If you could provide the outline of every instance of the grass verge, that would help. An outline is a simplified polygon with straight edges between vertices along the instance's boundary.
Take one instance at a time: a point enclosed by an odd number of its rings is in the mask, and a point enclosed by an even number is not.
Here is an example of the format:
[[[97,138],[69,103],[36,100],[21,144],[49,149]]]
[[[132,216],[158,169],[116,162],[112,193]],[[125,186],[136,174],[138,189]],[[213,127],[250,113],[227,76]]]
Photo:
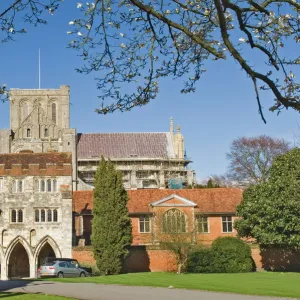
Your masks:
[[[74,298],[70,298],[58,296],[48,295],[38,294],[16,293],[4,292],[0,292],[0,299],[15,300],[75,300]]]
[[[172,273],[133,273],[110,276],[106,276],[79,278],[50,279],[54,281],[66,282],[108,284],[114,284],[132,286],[140,286],[167,287],[172,286],[176,288],[200,290],[235,293],[242,294],[270,296],[300,298],[300,273],[283,273],[261,272],[255,273],[223,274],[185,274],[179,275]]]

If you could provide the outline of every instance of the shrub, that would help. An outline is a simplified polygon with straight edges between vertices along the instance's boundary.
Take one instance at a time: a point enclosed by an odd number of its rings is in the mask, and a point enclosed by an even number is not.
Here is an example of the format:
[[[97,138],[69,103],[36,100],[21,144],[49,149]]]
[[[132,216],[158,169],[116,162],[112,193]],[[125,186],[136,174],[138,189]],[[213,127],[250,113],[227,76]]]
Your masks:
[[[187,271],[194,273],[230,273],[249,272],[253,270],[253,266],[250,246],[245,243],[241,240],[237,238],[231,237],[222,237],[215,240],[212,245],[211,249],[202,249],[192,253],[189,255],[187,263]]]
[[[187,272],[194,273],[213,273],[215,272],[213,263],[213,254],[211,250],[212,249],[201,249],[197,251],[192,253],[188,256],[187,263]]]
[[[215,240],[212,244],[211,252],[213,253],[214,267],[218,272],[223,273],[229,273],[248,272],[252,271],[253,267],[250,246],[241,240],[237,238],[233,237],[220,237]]]
[[[100,272],[96,264],[89,263],[85,262],[79,264],[81,265],[79,266],[92,268],[92,276],[99,276],[100,274]]]

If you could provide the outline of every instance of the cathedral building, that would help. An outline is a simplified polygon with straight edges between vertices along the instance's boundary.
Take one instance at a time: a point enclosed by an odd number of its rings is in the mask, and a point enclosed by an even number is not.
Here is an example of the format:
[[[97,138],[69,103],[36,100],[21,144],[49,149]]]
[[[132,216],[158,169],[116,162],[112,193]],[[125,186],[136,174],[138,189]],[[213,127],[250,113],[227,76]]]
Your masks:
[[[180,187],[191,185],[195,182],[195,172],[188,166],[191,162],[185,155],[184,138],[178,125],[175,134],[173,120],[172,118],[170,124],[170,132],[130,133],[76,133],[76,129],[70,128],[70,91],[68,86],[62,86],[58,89],[10,89],[10,128],[6,130],[0,130],[0,154],[31,152],[35,153],[44,152],[72,152],[73,180],[73,190],[93,190],[94,175],[101,157],[112,160],[116,164],[116,168],[123,172],[124,188],[129,189],[154,188],[167,188],[173,185]]]

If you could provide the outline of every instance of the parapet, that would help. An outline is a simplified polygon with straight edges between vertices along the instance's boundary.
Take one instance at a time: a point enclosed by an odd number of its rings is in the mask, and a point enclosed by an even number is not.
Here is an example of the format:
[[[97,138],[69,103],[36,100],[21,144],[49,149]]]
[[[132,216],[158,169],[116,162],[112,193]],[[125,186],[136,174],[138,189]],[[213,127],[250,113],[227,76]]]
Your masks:
[[[72,157],[71,153],[61,153],[53,152],[51,153],[22,153],[4,154],[0,154],[0,176],[72,176]]]

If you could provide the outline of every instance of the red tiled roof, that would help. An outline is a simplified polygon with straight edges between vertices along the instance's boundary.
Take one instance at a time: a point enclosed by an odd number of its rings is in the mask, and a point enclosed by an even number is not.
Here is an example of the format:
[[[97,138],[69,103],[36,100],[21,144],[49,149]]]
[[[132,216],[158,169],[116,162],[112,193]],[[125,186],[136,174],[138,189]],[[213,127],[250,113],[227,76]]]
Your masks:
[[[160,158],[164,159],[175,158],[175,156],[170,134],[168,133],[98,133],[96,134],[78,134],[77,151],[78,159],[98,158],[103,155],[106,158]]]
[[[212,189],[194,189],[172,190],[166,189],[162,190],[156,189],[128,190],[129,197],[128,206],[129,213],[150,212],[151,210],[150,203],[157,201],[174,194],[196,203],[195,211],[205,213],[232,213],[236,211],[236,206],[241,202],[243,190],[236,188],[216,188]],[[73,198],[73,208],[75,212],[80,212],[86,208],[93,209],[93,191],[75,191]]]

